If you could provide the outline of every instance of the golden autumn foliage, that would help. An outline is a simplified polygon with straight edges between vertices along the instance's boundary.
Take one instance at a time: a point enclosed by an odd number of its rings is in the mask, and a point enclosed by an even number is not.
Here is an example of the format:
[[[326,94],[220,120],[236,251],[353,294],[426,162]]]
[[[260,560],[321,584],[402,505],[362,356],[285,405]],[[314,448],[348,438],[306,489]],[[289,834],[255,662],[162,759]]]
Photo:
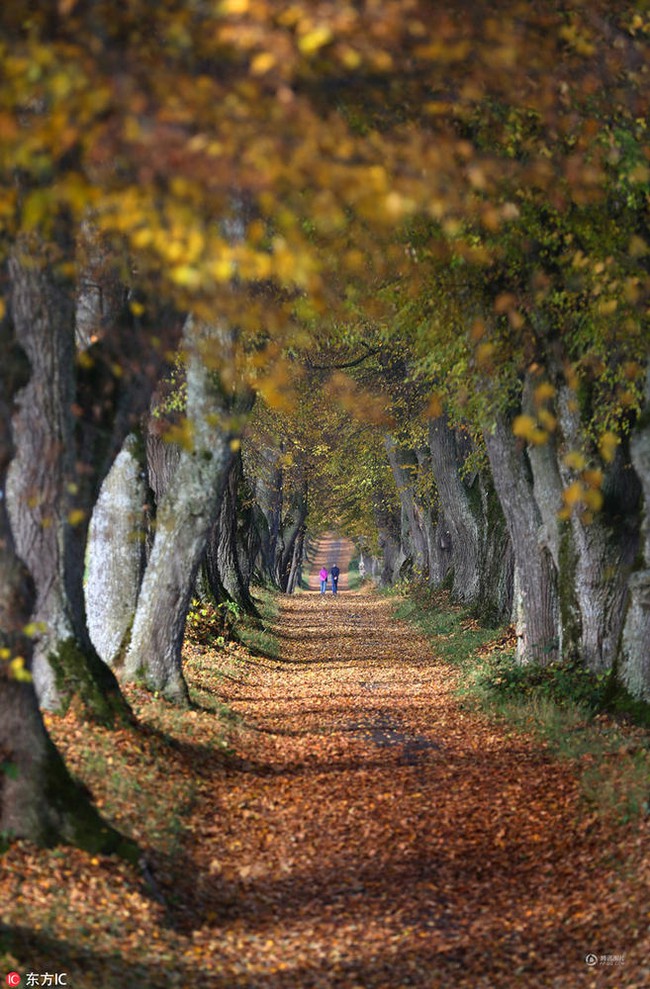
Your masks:
[[[504,392],[532,360],[545,360],[539,313],[554,327],[566,372],[596,379],[602,421],[593,426],[603,462],[612,462],[621,428],[639,406],[650,282],[647,271],[648,110],[648,19],[635,2],[570,4],[560,11],[550,0],[475,3],[442,11],[421,0],[351,3],[227,0],[206,4],[133,0],[129,4],[37,1],[28,8],[6,3],[0,14],[0,257],[36,239],[46,247],[38,252],[65,277],[75,278],[86,262],[80,229],[109,244],[127,284],[139,288],[131,309],[135,320],[155,315],[162,300],[204,319],[225,318],[241,329],[240,351],[223,371],[225,381],[242,372],[272,406],[290,410],[293,372],[266,345],[308,351],[334,311],[344,319],[374,317],[391,337],[393,316],[404,300],[424,299],[439,267],[452,273],[439,292],[459,294],[472,352],[442,369],[449,400],[467,414],[483,380]],[[558,428],[550,381],[535,393],[535,416],[519,415],[514,431],[522,441],[541,446]],[[332,397],[376,423],[383,422],[382,405],[355,385],[339,381],[330,386]],[[441,348],[447,332],[431,322],[426,347]],[[269,354],[269,369],[254,368],[254,352]],[[615,353],[609,375],[598,374],[597,365]],[[421,330],[413,325],[406,334],[408,347]]]

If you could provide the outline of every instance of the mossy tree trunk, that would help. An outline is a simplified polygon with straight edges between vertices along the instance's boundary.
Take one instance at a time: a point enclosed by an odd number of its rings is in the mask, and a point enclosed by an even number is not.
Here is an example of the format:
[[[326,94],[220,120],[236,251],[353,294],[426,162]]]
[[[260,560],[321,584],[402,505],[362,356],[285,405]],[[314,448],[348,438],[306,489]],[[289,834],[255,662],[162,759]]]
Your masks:
[[[85,535],[90,506],[84,497],[89,487],[77,460],[73,409],[77,409],[75,379],[75,297],[72,285],[56,276],[37,256],[28,261],[17,253],[10,261],[10,309],[18,343],[23,347],[31,367],[30,379],[17,397],[17,409],[13,422],[16,451],[8,481],[8,504],[18,553],[32,575],[36,586],[36,604],[33,619],[43,627],[35,642],[33,666],[34,681],[41,706],[63,709],[76,694],[90,715],[106,723],[130,717],[114,676],[98,657],[87,632],[83,586]]]
[[[540,544],[538,534],[543,521],[534,497],[532,474],[524,451],[512,432],[511,422],[499,416],[492,431],[486,431],[485,440],[495,488],[499,498],[510,536],[515,559],[517,596],[515,603],[518,641],[517,654],[520,661],[547,664],[559,658],[559,606],[556,581],[556,573],[551,554],[546,546]]]
[[[641,483],[643,498],[643,520],[641,534],[641,549],[637,567],[631,575],[629,583],[629,601],[617,670],[619,679],[634,698],[650,703],[650,370],[647,371],[644,410],[634,431],[631,443],[631,455],[635,470]]]
[[[233,457],[233,441],[243,422],[243,412],[237,413],[238,396],[226,395],[218,375],[208,367],[202,355],[202,349],[232,348],[233,333],[226,328],[187,323],[185,343],[189,356],[187,367],[187,417],[191,425],[192,443],[181,451],[174,477],[157,508],[154,542],[141,587],[129,647],[121,674],[125,680],[142,680],[149,688],[175,703],[186,705],[189,699],[183,674],[181,652],[187,614],[199,567],[204,555],[209,535],[218,515],[222,494]],[[242,407],[250,407],[247,395]]]
[[[381,491],[376,491],[372,494],[374,499],[373,514],[378,535],[378,546],[380,557],[379,583],[385,587],[390,586],[399,576],[400,569],[405,559],[400,542],[400,515],[399,510],[392,510],[387,503],[387,499],[383,497]]]
[[[307,478],[304,473],[292,492],[288,507],[282,522],[282,539],[278,547],[276,567],[278,583],[281,590],[286,593],[291,593],[292,578],[295,587],[295,578],[298,561],[296,546],[304,536],[305,527],[308,510],[308,489]]]
[[[560,658],[566,662],[578,662],[597,673],[609,671],[615,662],[623,626],[630,573],[638,545],[639,511],[639,487],[627,453],[627,443],[621,445],[613,462],[605,471],[601,489],[603,504],[599,511],[574,510],[569,519],[560,519],[564,490],[581,479],[581,467],[572,468],[570,455],[589,450],[590,442],[584,432],[574,392],[567,387],[560,369],[553,377],[556,394],[557,428],[542,445],[529,445],[527,452],[533,478],[532,491],[541,519],[538,535],[539,545],[551,555],[556,573],[559,609],[558,639]],[[522,408],[525,414],[535,417],[534,389],[539,380],[528,375],[524,386]]]
[[[601,510],[593,513],[574,512],[566,526],[564,537],[571,546],[560,570],[562,597],[574,597],[580,617],[578,654],[583,665],[597,673],[606,672],[612,668],[616,660],[624,624],[630,575],[639,548],[640,508],[640,484],[630,461],[628,442],[624,439],[618,448],[612,463],[606,467],[601,487],[603,502]],[[564,464],[564,454],[571,450],[588,448],[575,398],[566,387],[560,387],[558,397],[558,415],[562,445],[558,449],[558,468],[565,488],[577,478]]]
[[[512,607],[513,556],[511,543],[503,515],[490,478],[475,473],[471,479],[462,476],[462,467],[470,448],[469,441],[459,436],[456,430],[452,429],[443,415],[431,421],[429,432],[432,470],[450,543],[453,577],[452,598],[468,607],[490,621],[497,622],[508,618]]]
[[[211,592],[217,602],[227,600],[233,601],[245,610],[253,614],[256,610],[251,595],[246,573],[242,565],[240,540],[238,531],[239,521],[239,492],[243,479],[241,454],[238,450],[234,455],[223,491],[217,519],[211,531],[206,549],[205,572]]]
[[[427,536],[427,527],[426,510],[419,502],[414,490],[419,469],[418,457],[415,451],[403,448],[392,436],[386,435],[385,446],[388,459],[394,478],[401,506],[402,523],[400,540],[405,558],[415,576],[422,579],[429,577],[430,568],[429,549],[430,541]]]
[[[22,837],[43,845],[69,843],[93,852],[118,853],[134,860],[138,857],[138,848],[102,820],[85,791],[75,783],[47,733],[39,708],[33,681],[27,672],[32,660],[33,639],[26,633],[35,606],[36,590],[29,572],[16,553],[6,505],[6,484],[8,468],[13,456],[11,421],[15,392],[25,382],[18,379],[20,368],[28,375],[28,369],[15,346],[9,323],[6,319],[0,328],[0,346],[4,355],[0,370],[0,647],[2,654],[0,662],[0,832],[10,837]]]

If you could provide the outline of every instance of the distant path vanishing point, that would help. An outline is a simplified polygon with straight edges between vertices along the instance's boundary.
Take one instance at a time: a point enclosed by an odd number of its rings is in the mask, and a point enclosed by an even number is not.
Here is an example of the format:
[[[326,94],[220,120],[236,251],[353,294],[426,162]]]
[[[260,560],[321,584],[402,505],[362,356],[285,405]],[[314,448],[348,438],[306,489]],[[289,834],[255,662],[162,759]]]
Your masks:
[[[315,555],[312,560],[308,576],[308,591],[320,591],[319,572],[323,565],[330,571],[331,567],[336,563],[341,571],[339,582],[339,591],[349,591],[349,565],[354,553],[354,545],[351,540],[328,531],[319,539]],[[328,581],[328,593],[331,593],[331,581]]]

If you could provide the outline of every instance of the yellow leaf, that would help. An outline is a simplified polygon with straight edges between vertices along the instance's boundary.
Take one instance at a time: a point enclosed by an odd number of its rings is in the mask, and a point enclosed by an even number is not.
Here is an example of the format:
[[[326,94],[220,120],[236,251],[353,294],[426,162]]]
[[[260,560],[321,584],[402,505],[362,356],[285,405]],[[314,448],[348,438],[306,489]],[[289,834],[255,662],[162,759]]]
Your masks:
[[[250,4],[250,0],[221,0],[219,7],[219,12],[226,15],[243,14],[248,11]]]
[[[306,55],[311,55],[330,42],[333,36],[331,29],[328,25],[323,24],[313,28],[298,39],[298,46],[301,52]]]
[[[192,423],[189,419],[185,418],[178,424],[172,424],[166,430],[163,435],[164,441],[168,443],[174,443],[191,452],[194,447],[194,432]]]
[[[23,627],[23,632],[27,637],[31,638],[44,630],[44,624],[40,622],[31,622]]]
[[[599,447],[602,458],[605,462],[610,463],[614,460],[617,448],[620,443],[620,439],[617,435],[610,431],[606,431],[601,437],[599,443]]]
[[[81,523],[85,519],[86,515],[85,511],[81,509],[74,509],[69,512],[68,517],[68,521],[71,525],[75,526]]]
[[[555,396],[556,391],[554,386],[549,381],[544,381],[537,386],[534,391],[534,401],[537,406],[541,405]]]
[[[542,426],[549,432],[554,432],[557,427],[557,419],[548,409],[542,408],[538,414],[538,418]]]
[[[531,433],[528,438],[532,444],[537,446],[545,444],[549,438],[549,434],[543,429],[536,427]]]
[[[480,319],[475,319],[470,329],[470,339],[474,342],[480,341],[486,332],[486,327],[484,321]]]
[[[597,307],[600,314],[605,316],[613,314],[616,310],[618,306],[618,301],[614,298],[610,298],[608,299],[604,299],[599,302]]]
[[[604,476],[602,471],[598,469],[586,470],[582,473],[582,480],[591,488],[601,488]]]
[[[566,506],[572,507],[583,500],[584,489],[582,485],[579,481],[575,481],[567,488],[563,492],[563,499]]]
[[[647,243],[639,236],[635,234],[631,238],[628,247],[629,254],[633,257],[642,257],[649,253],[650,248],[649,248]]]
[[[173,268],[171,272],[171,279],[178,285],[190,288],[195,288],[199,286],[201,281],[201,276],[199,271],[195,268],[184,263]]]
[[[536,428],[536,422],[531,416],[525,415],[518,415],[513,422],[512,430],[514,435],[521,438],[528,439],[530,438]]]
[[[583,454],[578,451],[571,451],[564,456],[563,461],[568,468],[576,470],[582,470],[586,465],[586,460]]]
[[[353,70],[359,67],[361,63],[361,57],[358,52],[346,44],[339,49],[339,57],[344,66],[348,69]]]
[[[597,512],[602,508],[604,497],[600,490],[593,488],[589,488],[584,492],[583,499],[585,503],[592,511]]]
[[[250,68],[253,75],[262,75],[269,71],[276,63],[276,58],[274,54],[270,52],[260,52],[253,57]]]
[[[15,680],[23,682],[30,682],[32,679],[32,675],[25,667],[25,662],[23,656],[17,656],[9,663],[10,673],[10,677]]]

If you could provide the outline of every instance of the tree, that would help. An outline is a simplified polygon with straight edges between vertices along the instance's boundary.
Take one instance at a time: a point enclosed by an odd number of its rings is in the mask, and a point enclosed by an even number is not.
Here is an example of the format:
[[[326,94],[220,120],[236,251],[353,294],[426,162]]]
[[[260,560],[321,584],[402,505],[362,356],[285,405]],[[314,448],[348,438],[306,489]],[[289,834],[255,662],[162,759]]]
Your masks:
[[[129,646],[119,675],[126,680],[142,679],[151,690],[158,691],[169,700],[183,704],[188,702],[187,688],[182,673],[181,652],[186,618],[198,570],[205,551],[209,535],[218,515],[221,495],[226,485],[244,415],[250,404],[250,394],[232,391],[225,386],[218,369],[230,362],[235,332],[223,325],[196,324],[189,320],[185,327],[184,342],[187,353],[187,405],[184,423],[186,438],[173,478],[157,508],[155,537],[140,590]]]
[[[9,261],[10,313],[18,340],[28,357],[32,369],[29,381],[17,398],[18,410],[13,422],[17,449],[8,480],[8,502],[18,551],[36,581],[37,597],[34,618],[40,628],[34,658],[34,678],[42,706],[55,707],[67,704],[76,693],[90,712],[99,719],[109,723],[114,717],[128,718],[128,711],[112,673],[99,660],[87,632],[82,582],[84,541],[76,530],[84,521],[89,506],[81,493],[88,480],[80,477],[75,440],[75,347],[74,296],[66,279],[53,277],[51,270],[33,250],[31,262],[27,258],[27,243]],[[86,465],[92,474],[94,465]]]
[[[49,738],[39,709],[30,668],[35,627],[31,621],[36,590],[30,575],[16,553],[7,511],[6,487],[7,473],[14,452],[10,426],[13,400],[29,374],[28,365],[16,342],[9,319],[5,317],[0,324],[0,338],[5,359],[0,370],[0,758],[0,831],[6,836],[24,837],[41,844],[53,844],[62,840],[94,852],[117,852],[133,860],[137,859],[138,849],[100,818],[85,792],[70,776],[57,750]]]
[[[145,562],[146,516],[145,509],[147,494],[145,481],[144,446],[142,436],[130,433],[104,481],[94,507],[88,534],[86,586],[86,610],[90,637],[102,660],[111,667],[120,661],[128,644]]]

